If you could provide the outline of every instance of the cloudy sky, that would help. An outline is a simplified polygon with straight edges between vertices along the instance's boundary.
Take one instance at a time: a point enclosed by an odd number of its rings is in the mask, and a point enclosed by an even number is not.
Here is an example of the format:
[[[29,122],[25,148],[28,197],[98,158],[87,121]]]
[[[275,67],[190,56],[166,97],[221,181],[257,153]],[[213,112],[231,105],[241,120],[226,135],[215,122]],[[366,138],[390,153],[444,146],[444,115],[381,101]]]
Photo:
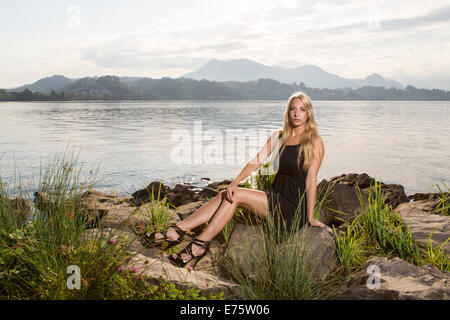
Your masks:
[[[43,77],[59,74],[72,78],[104,75],[162,77],[178,77],[201,66],[213,58],[225,60],[240,58],[250,59],[268,65],[279,65],[290,69],[305,64],[313,64],[329,72],[348,78],[363,78],[375,72],[387,78],[421,87],[434,87],[450,91],[450,1],[358,1],[332,0],[328,1],[272,0],[245,1],[237,0],[218,1],[212,0],[99,0],[91,1],[39,0],[1,0],[0,5],[0,88],[9,88],[33,82]]]

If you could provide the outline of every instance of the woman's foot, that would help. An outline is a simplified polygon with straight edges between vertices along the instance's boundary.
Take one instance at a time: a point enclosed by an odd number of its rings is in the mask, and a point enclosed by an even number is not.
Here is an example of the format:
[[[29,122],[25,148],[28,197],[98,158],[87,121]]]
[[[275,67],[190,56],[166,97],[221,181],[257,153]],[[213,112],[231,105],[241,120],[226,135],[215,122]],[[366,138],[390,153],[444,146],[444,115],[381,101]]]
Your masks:
[[[197,244],[193,243],[192,246],[192,253],[194,256],[198,256],[202,255],[205,251],[206,249],[201,246],[200,246]],[[180,256],[183,261],[188,261],[190,258],[191,260],[191,255],[187,253],[181,251]],[[171,255],[173,259],[176,259],[177,253],[176,255],[175,253]]]
[[[209,241],[204,241],[196,238],[188,244],[182,251],[176,254],[169,255],[169,260],[178,266],[183,268],[187,264],[191,265],[193,269],[197,263],[208,253],[209,249]]]
[[[167,244],[165,250],[171,247],[181,243],[186,231],[180,229],[176,224],[172,224],[164,231],[159,231],[151,233],[152,234],[146,233],[145,236],[147,241],[150,242],[150,245],[155,246],[165,243]]]
[[[180,236],[179,235],[175,230],[174,228],[170,227],[169,227],[166,232],[166,240],[173,241],[174,241],[178,240]],[[164,234],[160,232],[156,232],[155,235],[155,240],[159,240],[164,239]]]

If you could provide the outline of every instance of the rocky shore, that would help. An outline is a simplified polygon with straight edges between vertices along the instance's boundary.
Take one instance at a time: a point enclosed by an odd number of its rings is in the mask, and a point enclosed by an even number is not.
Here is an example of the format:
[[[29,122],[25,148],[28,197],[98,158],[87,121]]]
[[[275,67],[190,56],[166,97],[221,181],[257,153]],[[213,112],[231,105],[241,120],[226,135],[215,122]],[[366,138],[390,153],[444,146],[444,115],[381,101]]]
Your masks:
[[[146,188],[136,191],[132,195],[120,198],[116,196],[96,191],[86,192],[83,196],[87,212],[92,212],[93,227],[84,232],[87,238],[103,227],[109,237],[119,234],[132,242],[129,250],[136,254],[129,266],[155,278],[162,277],[168,282],[173,282],[181,286],[191,286],[200,290],[205,294],[224,291],[228,299],[240,299],[240,287],[229,276],[222,266],[222,258],[232,255],[238,261],[242,261],[242,269],[249,278],[256,270],[246,269],[245,262],[239,257],[245,249],[255,243],[254,239],[259,236],[257,226],[237,222],[227,242],[220,237],[212,239],[210,253],[200,261],[194,270],[176,267],[169,263],[165,252],[155,248],[147,248],[140,235],[151,217],[152,189],[154,198],[158,196],[159,182],[152,182]],[[375,257],[353,276],[349,284],[341,290],[335,299],[450,299],[450,272],[442,271],[431,265],[418,267],[398,258]],[[336,269],[339,263],[336,252],[337,244],[333,227],[338,231],[345,230],[354,217],[362,212],[361,204],[355,189],[357,184],[362,192],[363,203],[367,202],[367,196],[374,179],[364,173],[360,174],[348,173],[319,182],[318,189],[333,185],[329,194],[329,201],[320,214],[320,220],[326,224],[326,228],[304,226],[299,233],[308,229],[307,245],[316,250],[323,250],[324,254],[320,256],[318,277],[323,278]],[[406,196],[402,185],[381,183],[381,190],[386,196],[386,202],[400,215],[411,230],[414,240],[425,245],[432,232],[431,242],[436,247],[441,247],[448,255],[450,250],[450,216],[439,215],[433,212],[440,201],[436,193],[418,193]],[[232,180],[225,180],[211,183],[202,189],[187,184],[179,184],[172,188],[161,184],[160,199],[167,199],[175,207],[170,209],[173,219],[178,221],[186,218],[222,190],[226,189]],[[381,288],[371,289],[366,285],[368,277],[367,266],[378,265],[381,273]],[[44,194],[36,194],[35,198],[39,201],[51,201]],[[201,232],[202,226],[191,231],[195,233]],[[190,241],[188,236],[182,246]],[[334,211],[345,212],[345,215]]]

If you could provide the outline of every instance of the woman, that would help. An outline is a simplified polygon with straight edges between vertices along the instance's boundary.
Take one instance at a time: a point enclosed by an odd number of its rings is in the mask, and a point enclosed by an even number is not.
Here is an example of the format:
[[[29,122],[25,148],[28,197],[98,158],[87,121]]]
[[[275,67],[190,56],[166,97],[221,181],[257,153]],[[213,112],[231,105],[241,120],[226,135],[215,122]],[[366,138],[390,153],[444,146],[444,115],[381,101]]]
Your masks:
[[[326,227],[323,223],[314,219],[313,215],[317,188],[317,174],[324,156],[324,147],[322,139],[319,135],[310,98],[304,92],[298,92],[290,96],[285,113],[283,129],[275,131],[268,139],[266,143],[253,160],[246,165],[226,190],[219,192],[216,196],[190,216],[177,224],[173,224],[165,232],[154,232],[147,238],[155,244],[165,242],[169,248],[180,243],[186,231],[208,222],[207,228],[180,252],[169,256],[169,260],[181,267],[190,264],[194,267],[197,262],[207,254],[209,247],[209,241],[219,233],[232,218],[237,208],[243,208],[261,217],[267,218],[270,213],[275,215],[280,214],[289,228],[299,203],[301,202],[300,218],[300,227],[308,221],[311,226]],[[272,190],[261,191],[238,187],[239,183],[260,167],[265,160],[274,151],[272,162],[279,163],[279,167],[274,181]],[[306,188],[306,197],[301,197]]]

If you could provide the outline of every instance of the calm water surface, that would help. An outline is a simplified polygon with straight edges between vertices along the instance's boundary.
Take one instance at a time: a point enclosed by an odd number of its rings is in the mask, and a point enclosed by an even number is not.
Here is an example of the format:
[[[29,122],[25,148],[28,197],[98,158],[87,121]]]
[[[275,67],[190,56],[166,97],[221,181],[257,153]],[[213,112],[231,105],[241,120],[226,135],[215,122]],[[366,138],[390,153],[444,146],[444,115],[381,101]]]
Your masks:
[[[152,181],[160,180],[172,187],[181,182],[190,182],[202,187],[207,183],[200,178],[207,177],[214,181],[235,178],[246,162],[250,160],[263,145],[269,135],[256,134],[281,127],[287,101],[135,101],[127,102],[0,102],[0,171],[2,179],[10,185],[14,185],[14,175],[19,173],[31,190],[39,181],[40,169],[57,154],[62,154],[68,147],[79,151],[79,161],[83,163],[83,177],[88,177],[88,171],[100,165],[98,189],[118,191],[120,195],[126,195],[146,186]],[[450,131],[450,102],[344,101],[313,101],[315,115],[325,146],[325,157],[318,175],[318,181],[345,173],[366,173],[381,179],[384,183],[395,183],[404,185],[407,194],[436,191],[433,185],[446,183],[450,188]],[[225,146],[234,146],[226,138],[226,133],[236,129],[239,137],[248,137],[248,144],[233,147],[235,154],[233,161],[226,162],[226,156],[231,156]],[[191,144],[191,163],[178,163],[177,151],[181,146],[180,136],[184,139],[184,148]],[[203,133],[202,153],[194,140],[194,135]],[[215,154],[216,163],[208,163],[208,154]],[[193,162],[199,155],[205,157],[197,163]],[[223,150],[222,159],[216,154]]]

